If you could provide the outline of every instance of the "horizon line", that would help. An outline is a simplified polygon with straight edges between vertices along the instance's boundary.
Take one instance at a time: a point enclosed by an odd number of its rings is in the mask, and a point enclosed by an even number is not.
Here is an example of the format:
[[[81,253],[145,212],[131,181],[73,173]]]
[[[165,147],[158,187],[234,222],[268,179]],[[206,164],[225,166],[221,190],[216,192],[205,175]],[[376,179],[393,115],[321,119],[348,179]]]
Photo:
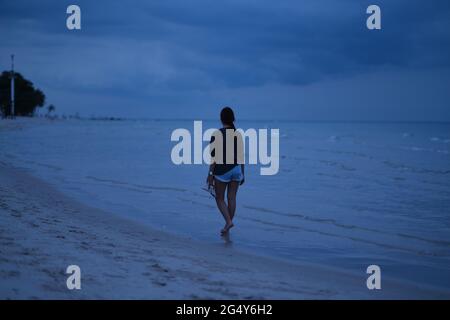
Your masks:
[[[383,120],[379,119],[375,120],[371,120],[333,119],[285,119],[281,118],[277,119],[272,118],[268,119],[262,118],[256,119],[242,118],[235,121],[236,123],[243,122],[293,122],[316,123],[431,123],[450,124],[450,120]],[[70,115],[57,115],[57,119],[63,120],[66,119],[92,120],[117,121],[215,121],[220,122],[220,119],[216,118],[171,118],[161,117],[163,118],[155,117],[132,117],[110,116],[98,116],[90,115],[92,116]],[[18,118],[42,118],[45,116],[36,116],[32,117],[24,116],[15,116]]]

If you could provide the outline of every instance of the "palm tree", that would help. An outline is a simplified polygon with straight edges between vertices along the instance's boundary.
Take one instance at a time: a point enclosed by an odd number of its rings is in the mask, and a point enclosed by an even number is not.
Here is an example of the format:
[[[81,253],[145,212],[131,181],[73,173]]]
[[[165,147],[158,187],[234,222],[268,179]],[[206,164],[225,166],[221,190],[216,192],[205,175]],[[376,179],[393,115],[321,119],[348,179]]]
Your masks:
[[[47,109],[48,109],[47,116],[51,114],[50,113],[54,112],[56,108],[55,107],[55,106],[51,104],[52,105],[49,105]]]

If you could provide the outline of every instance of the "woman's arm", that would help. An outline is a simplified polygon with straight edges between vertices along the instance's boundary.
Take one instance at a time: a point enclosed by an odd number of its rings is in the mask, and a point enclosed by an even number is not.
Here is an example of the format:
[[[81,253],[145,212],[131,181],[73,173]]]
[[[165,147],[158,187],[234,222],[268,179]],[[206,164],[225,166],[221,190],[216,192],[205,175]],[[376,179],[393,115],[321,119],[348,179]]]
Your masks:
[[[207,178],[206,183],[207,181],[208,186],[210,186],[214,184],[214,177],[213,173],[214,175],[215,162],[213,162],[209,167],[208,175]]]
[[[216,164],[214,159],[215,155],[215,150],[211,148],[212,145],[215,140],[215,138],[214,133],[211,137],[210,143],[209,145],[211,158],[212,161],[209,167],[209,169],[206,181],[208,186],[212,186],[214,183],[214,172],[215,166]]]

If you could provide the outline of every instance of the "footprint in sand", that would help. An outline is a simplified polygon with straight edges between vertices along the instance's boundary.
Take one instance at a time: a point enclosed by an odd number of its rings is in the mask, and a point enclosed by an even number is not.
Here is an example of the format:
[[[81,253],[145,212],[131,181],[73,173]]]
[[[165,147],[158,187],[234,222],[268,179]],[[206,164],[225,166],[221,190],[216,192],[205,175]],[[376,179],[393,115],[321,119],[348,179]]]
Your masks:
[[[162,271],[166,273],[170,272],[169,271],[169,270],[164,268],[157,263],[156,263],[151,266],[151,267],[158,270],[158,271]]]
[[[163,287],[167,285],[167,283],[159,281],[153,281],[153,283],[159,286]]]

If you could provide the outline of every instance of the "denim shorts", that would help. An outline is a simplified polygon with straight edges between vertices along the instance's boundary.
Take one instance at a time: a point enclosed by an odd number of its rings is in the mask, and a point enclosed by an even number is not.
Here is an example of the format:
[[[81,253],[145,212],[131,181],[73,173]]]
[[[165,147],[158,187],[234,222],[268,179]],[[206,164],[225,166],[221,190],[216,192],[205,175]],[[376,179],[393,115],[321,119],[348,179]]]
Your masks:
[[[236,166],[224,174],[222,175],[214,175],[215,179],[216,179],[222,182],[227,183],[233,181],[241,182],[243,180],[243,176],[241,168],[241,165],[236,165]]]

